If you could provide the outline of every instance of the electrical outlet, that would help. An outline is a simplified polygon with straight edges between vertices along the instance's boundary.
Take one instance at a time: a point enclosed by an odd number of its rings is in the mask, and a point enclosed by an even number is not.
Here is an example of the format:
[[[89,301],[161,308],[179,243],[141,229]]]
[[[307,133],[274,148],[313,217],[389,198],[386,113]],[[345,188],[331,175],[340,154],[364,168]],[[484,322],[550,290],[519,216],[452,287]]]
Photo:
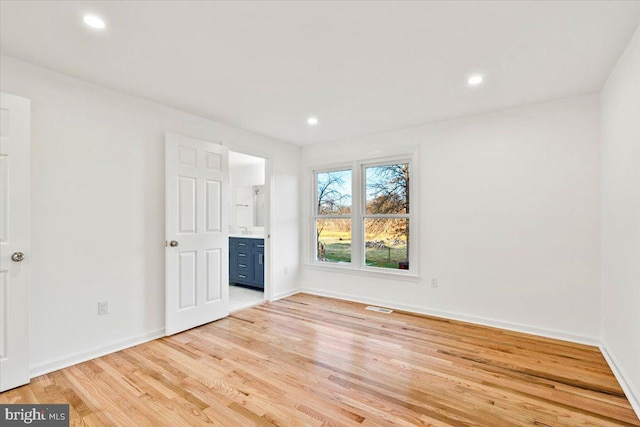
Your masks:
[[[436,288],[438,287],[438,278],[436,277],[432,277],[431,280],[431,287]]]
[[[288,273],[288,267],[285,266],[284,269],[284,275],[287,275]]]
[[[106,301],[100,301],[102,302],[98,302],[98,315],[107,315],[108,313],[108,302]]]

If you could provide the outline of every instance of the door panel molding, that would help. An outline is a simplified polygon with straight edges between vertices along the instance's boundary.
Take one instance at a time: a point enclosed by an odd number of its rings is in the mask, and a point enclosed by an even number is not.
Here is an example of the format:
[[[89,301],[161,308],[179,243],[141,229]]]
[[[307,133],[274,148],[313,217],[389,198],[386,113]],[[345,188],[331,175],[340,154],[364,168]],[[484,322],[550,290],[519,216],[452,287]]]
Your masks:
[[[30,175],[30,103],[28,99],[0,92],[0,392],[28,383],[30,378],[29,359],[29,331],[28,324],[29,308],[30,252],[30,196],[31,192]]]
[[[229,180],[227,148],[214,143],[167,132],[165,138],[165,236],[167,241],[176,241],[176,245],[166,245],[166,257],[165,296],[166,300],[165,321],[165,334],[169,335],[228,316],[228,240],[229,216]]]

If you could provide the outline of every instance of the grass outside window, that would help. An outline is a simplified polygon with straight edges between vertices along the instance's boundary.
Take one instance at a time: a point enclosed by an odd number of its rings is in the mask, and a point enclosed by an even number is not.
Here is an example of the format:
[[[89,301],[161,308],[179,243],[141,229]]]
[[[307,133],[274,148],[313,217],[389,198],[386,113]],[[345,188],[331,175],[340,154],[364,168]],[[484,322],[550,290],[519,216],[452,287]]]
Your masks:
[[[349,268],[373,270],[377,269],[394,270],[410,270],[410,261],[411,249],[414,244],[411,240],[410,224],[413,213],[410,209],[410,176],[411,162],[406,160],[385,162],[367,163],[354,162],[350,169],[344,168],[314,172],[315,200],[314,205],[315,262],[322,263],[342,264]]]

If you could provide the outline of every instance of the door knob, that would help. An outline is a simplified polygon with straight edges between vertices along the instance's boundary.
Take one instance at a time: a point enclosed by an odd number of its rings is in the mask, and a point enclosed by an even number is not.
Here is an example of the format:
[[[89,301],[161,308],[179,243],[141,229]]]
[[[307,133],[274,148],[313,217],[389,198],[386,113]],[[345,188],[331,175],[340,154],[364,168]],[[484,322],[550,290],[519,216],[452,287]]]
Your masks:
[[[24,254],[21,252],[16,252],[12,254],[11,259],[15,262],[20,262],[24,260]]]
[[[177,241],[173,240],[171,241],[169,242],[171,243],[169,243],[171,247],[176,247],[180,244]]]

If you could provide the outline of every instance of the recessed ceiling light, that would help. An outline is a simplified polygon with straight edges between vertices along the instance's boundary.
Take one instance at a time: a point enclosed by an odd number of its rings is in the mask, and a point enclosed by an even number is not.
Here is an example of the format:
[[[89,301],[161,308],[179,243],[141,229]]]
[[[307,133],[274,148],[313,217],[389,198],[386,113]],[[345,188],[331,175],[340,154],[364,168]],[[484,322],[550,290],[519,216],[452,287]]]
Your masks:
[[[317,125],[318,123],[318,119],[315,117],[309,117],[307,120],[308,125],[313,126]]]
[[[473,75],[468,78],[468,83],[470,86],[474,86],[478,85],[483,82],[483,76],[478,74],[477,75]]]
[[[98,17],[94,15],[85,15],[83,19],[86,25],[87,25],[93,28],[100,29],[104,29],[106,25],[104,21]]]

